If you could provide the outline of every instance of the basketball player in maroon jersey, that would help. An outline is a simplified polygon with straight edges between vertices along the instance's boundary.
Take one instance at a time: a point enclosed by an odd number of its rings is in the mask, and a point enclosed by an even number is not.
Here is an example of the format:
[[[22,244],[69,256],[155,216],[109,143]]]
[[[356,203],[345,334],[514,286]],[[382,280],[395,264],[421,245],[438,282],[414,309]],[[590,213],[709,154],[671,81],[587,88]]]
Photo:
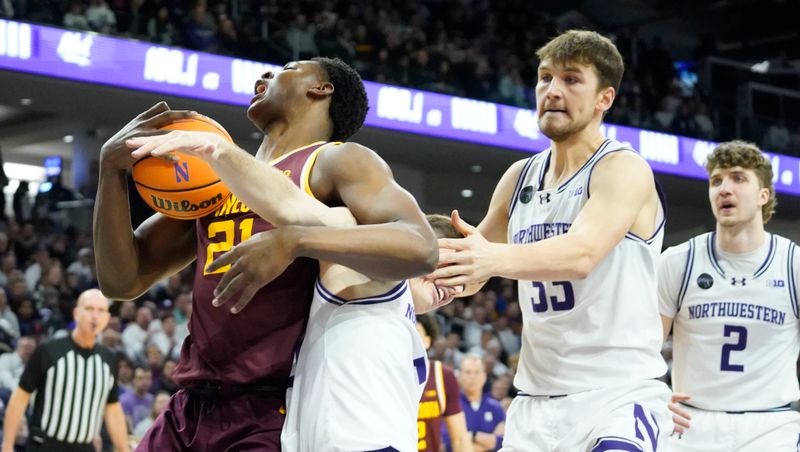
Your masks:
[[[266,72],[256,85],[256,94],[247,112],[252,123],[266,134],[255,158],[271,163],[297,185],[303,185],[327,205],[346,205],[362,226],[342,227],[283,227],[276,229],[234,198],[214,214],[194,222],[172,220],[158,213],[132,231],[124,172],[134,163],[125,141],[136,136],[156,134],[159,127],[194,114],[169,110],[162,102],[135,118],[102,147],[99,190],[95,210],[95,245],[98,261],[98,278],[105,295],[117,299],[134,299],[158,281],[198,259],[190,331],[173,378],[182,387],[142,440],[138,450],[279,450],[283,415],[281,411],[294,350],[304,330],[317,271],[316,259],[339,263],[372,277],[399,280],[431,272],[438,258],[434,236],[413,198],[395,183],[387,166],[372,150],[350,142],[317,152],[328,141],[344,141],[362,126],[367,110],[366,94],[358,74],[341,61],[321,58],[292,63],[277,73]],[[234,263],[209,265],[216,257],[233,249]],[[241,167],[241,177],[286,177],[279,173],[253,174]],[[239,294],[238,303],[231,309],[214,308]],[[249,301],[246,315],[237,315]]]
[[[418,450],[428,452],[439,452],[442,445],[442,422],[443,420],[450,436],[453,452],[473,452],[473,447],[466,424],[466,419],[460,403],[460,389],[453,371],[440,361],[430,360],[429,364],[428,379],[420,403],[418,418]],[[426,348],[428,350],[438,335],[438,328],[435,320],[430,314],[417,315],[416,326]]]

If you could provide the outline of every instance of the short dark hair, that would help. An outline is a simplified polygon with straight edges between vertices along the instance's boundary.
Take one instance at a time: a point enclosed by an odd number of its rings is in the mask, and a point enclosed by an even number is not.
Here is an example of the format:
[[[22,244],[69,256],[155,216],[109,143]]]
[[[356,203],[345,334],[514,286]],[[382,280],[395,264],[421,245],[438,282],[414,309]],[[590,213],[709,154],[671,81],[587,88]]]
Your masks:
[[[339,58],[316,57],[311,59],[321,65],[334,89],[330,105],[329,115],[333,123],[333,130],[330,140],[335,141],[346,141],[361,128],[365,120],[368,109],[368,101],[366,92],[361,78],[355,70]]]
[[[446,238],[463,238],[462,234],[456,231],[451,221],[450,217],[440,214],[429,214],[425,217],[435,233],[437,239]]]
[[[431,339],[431,344],[435,341],[439,335],[439,331],[438,327],[437,322],[432,315],[428,314],[418,314],[416,317],[416,321],[422,326],[426,333]]]

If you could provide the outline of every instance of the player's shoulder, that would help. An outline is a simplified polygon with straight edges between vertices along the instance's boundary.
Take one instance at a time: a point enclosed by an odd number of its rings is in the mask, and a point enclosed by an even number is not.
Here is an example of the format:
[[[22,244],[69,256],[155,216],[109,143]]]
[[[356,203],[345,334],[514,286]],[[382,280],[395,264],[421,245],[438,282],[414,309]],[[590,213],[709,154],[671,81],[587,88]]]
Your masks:
[[[652,173],[652,170],[646,160],[637,152],[633,148],[622,143],[610,140],[607,146],[602,147],[594,162],[595,170],[612,170],[616,172],[626,172],[631,173],[641,171],[647,173]]]
[[[317,158],[316,167],[321,166],[333,172],[345,171],[359,173],[363,175],[361,168],[382,166],[388,169],[388,165],[375,151],[368,147],[354,142],[335,142],[324,146]]]
[[[785,246],[792,247],[797,247],[797,243],[790,239],[781,235],[772,233],[772,237],[774,237],[777,243]]]
[[[707,238],[710,233],[703,233],[679,244],[667,248],[661,255],[661,260],[669,262],[672,261],[685,261],[689,254],[695,251],[699,246],[703,246],[706,242]]]

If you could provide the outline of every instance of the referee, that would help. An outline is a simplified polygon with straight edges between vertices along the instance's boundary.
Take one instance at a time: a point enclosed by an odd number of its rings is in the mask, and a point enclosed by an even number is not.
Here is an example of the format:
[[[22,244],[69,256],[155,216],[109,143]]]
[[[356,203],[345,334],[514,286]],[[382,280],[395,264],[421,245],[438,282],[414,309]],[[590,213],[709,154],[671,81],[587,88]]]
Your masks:
[[[75,327],[70,336],[50,341],[39,346],[30,358],[20,379],[19,385],[10,398],[3,426],[2,452],[12,452],[17,430],[33,392],[36,394],[27,447],[28,451],[94,452],[93,440],[99,433],[101,419],[105,418],[106,427],[117,451],[129,451],[124,414],[118,399],[115,356],[110,350],[96,343],[96,337],[106,326],[109,320],[109,301],[96,289],[90,289],[81,294],[73,311]]]

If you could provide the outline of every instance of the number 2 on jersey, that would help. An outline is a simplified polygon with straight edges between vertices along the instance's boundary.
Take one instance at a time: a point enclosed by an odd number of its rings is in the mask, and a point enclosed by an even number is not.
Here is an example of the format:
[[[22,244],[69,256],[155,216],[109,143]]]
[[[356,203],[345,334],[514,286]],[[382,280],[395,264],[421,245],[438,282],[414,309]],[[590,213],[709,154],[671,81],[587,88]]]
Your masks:
[[[723,332],[725,337],[731,337],[735,332],[737,335],[737,343],[727,343],[722,346],[721,363],[720,370],[723,371],[744,372],[744,365],[730,363],[730,353],[733,351],[741,351],[746,348],[747,340],[747,330],[744,326],[730,325],[724,325],[724,330]]]
[[[238,241],[234,242],[236,229],[235,224],[235,220],[228,220],[210,223],[208,226],[208,238],[212,239],[219,235],[222,235],[222,240],[208,245],[206,252],[206,260],[204,268],[204,275],[219,273],[223,273],[229,270],[230,265],[224,266],[211,273],[205,270],[213,261],[217,257],[214,253],[224,253],[228,251],[233,247],[235,243],[240,243],[248,239],[252,235],[253,218],[244,218],[239,225],[239,230],[240,236]]]
[[[552,307],[552,311],[564,311],[571,310],[575,304],[573,287],[569,281],[556,281],[552,282],[553,290],[557,286],[561,287],[563,291],[563,298],[557,295],[552,295],[548,296],[544,283],[537,281],[532,281],[532,286],[538,290],[538,297],[531,297],[533,312],[546,312],[548,309],[548,299]]]

